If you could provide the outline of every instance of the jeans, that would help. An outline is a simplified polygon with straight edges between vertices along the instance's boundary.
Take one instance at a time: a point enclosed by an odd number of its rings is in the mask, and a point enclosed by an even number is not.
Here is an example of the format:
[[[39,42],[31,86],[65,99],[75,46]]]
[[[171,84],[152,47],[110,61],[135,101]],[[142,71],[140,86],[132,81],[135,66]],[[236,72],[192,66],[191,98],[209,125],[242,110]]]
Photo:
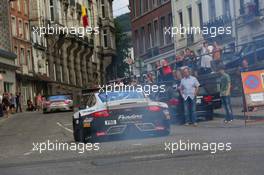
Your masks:
[[[222,96],[221,99],[222,99],[222,103],[224,107],[226,113],[225,120],[228,121],[232,120],[234,119],[232,110],[231,105],[231,100],[230,96]]]
[[[184,101],[184,109],[185,119],[185,123],[195,123],[197,122],[196,111],[196,98],[192,99],[189,97],[185,100]]]

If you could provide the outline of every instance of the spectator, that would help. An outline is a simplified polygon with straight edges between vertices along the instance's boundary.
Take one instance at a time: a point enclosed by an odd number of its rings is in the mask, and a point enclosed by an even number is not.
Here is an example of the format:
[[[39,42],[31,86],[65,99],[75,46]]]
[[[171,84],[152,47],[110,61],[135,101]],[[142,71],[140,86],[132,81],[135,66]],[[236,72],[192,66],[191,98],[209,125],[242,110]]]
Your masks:
[[[184,105],[185,121],[185,125],[194,124],[192,125],[197,126],[196,109],[196,97],[198,93],[198,90],[200,85],[197,79],[194,77],[190,75],[190,71],[189,68],[184,68],[183,73],[183,79],[181,80],[180,87],[180,91],[182,96],[184,100]]]
[[[38,93],[38,95],[36,97],[36,108],[38,111],[41,110],[42,104],[42,97],[40,93]]]
[[[242,63],[240,69],[240,73],[243,72],[248,72],[249,70],[249,65],[247,59],[244,58],[242,61]]]
[[[233,115],[231,104],[231,100],[230,96],[231,90],[231,81],[230,77],[225,71],[223,66],[220,66],[219,69],[220,75],[221,73],[220,84],[220,94],[222,101],[222,103],[224,107],[226,114],[224,122],[227,123],[231,122],[233,119],[234,118]]]
[[[211,64],[212,58],[211,53],[212,51],[211,46],[209,47],[207,42],[204,42],[203,45],[202,50],[201,65],[201,72],[202,74],[206,74],[211,72]]]
[[[181,54],[176,56],[176,60],[175,69],[178,69],[182,67],[183,66],[184,56],[184,51],[182,51],[179,53]]]
[[[10,99],[8,93],[4,93],[3,96],[2,105],[3,103],[3,110],[6,114],[8,118],[9,117],[9,113],[11,102],[10,104]]]
[[[15,95],[11,93],[10,95],[11,107],[10,105],[11,113],[14,113],[16,108],[16,99]]]
[[[198,76],[197,67],[197,57],[194,51],[191,51],[191,56],[190,54],[191,62],[191,67],[192,71],[195,76]]]
[[[21,104],[22,100],[21,93],[17,93],[16,98],[16,111],[17,113],[19,108],[20,112],[22,112],[22,109]]]
[[[174,80],[173,79],[172,74],[172,70],[167,60],[168,59],[164,59],[162,62],[162,67],[163,77],[163,81],[167,81],[166,82]]]
[[[218,45],[216,41],[213,43],[213,60],[211,61],[211,65],[213,72],[217,72],[217,69],[218,67],[221,63],[221,54],[222,50],[219,45]]]
[[[157,60],[156,65],[156,70],[157,68],[156,74],[156,78],[158,83],[162,81],[163,80],[163,76],[162,67],[159,60],[158,62]]]

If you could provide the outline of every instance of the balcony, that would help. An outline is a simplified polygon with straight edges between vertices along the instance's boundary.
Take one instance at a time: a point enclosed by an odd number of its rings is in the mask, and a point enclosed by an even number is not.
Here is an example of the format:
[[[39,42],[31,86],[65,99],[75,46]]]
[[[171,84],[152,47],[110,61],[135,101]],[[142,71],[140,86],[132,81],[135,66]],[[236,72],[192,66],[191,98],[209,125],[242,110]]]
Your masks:
[[[240,17],[238,21],[238,24],[249,24],[256,21],[260,17],[262,13],[260,9],[259,11],[259,6],[255,3],[253,2],[252,2],[245,4],[240,10]]]
[[[155,47],[148,49],[147,54],[147,58],[151,58],[160,54],[159,49],[158,47]]]
[[[229,27],[233,28],[231,16],[228,14],[225,15],[219,16],[205,23],[203,23],[203,27],[205,27],[209,29],[214,28],[219,29],[221,27],[225,28]],[[222,34],[221,35],[216,33],[208,32],[208,34],[203,34],[203,36],[206,40],[211,41],[213,41],[222,42],[223,40],[227,40],[233,37],[230,37],[230,34],[226,34],[226,32],[225,32]]]

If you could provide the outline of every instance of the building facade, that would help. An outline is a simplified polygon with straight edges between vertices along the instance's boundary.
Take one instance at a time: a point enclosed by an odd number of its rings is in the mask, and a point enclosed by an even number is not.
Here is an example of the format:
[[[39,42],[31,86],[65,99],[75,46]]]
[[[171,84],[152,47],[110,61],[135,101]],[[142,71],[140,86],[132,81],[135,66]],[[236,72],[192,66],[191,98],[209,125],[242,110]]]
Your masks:
[[[16,56],[12,51],[12,46],[10,28],[10,24],[9,20],[10,20],[9,12],[9,8],[10,4],[9,5],[9,0],[1,0],[0,3],[0,55],[0,93],[3,94],[4,92],[15,93],[16,91],[16,83],[15,72],[16,68],[15,63]]]
[[[135,0],[130,0],[129,4],[131,13],[132,36],[136,65],[142,74],[156,69],[156,62],[166,58],[169,61],[175,60],[174,43],[171,36],[165,34],[165,28],[172,26],[172,17],[171,0],[155,0],[151,1]]]
[[[17,66],[16,75],[16,92],[21,92],[22,96],[22,101],[23,105],[27,105],[27,100],[33,100],[35,95],[34,85],[34,81],[33,72],[34,74],[32,55],[32,47],[30,37],[30,22],[29,18],[30,14],[29,5],[29,0],[19,0],[15,1],[10,1],[10,18],[12,38],[12,48],[13,52],[17,55],[17,59],[15,61],[15,65]]]
[[[209,29],[214,28],[225,27],[223,28],[230,27],[232,32],[231,34],[212,35],[204,34],[202,32],[198,33],[193,32],[193,33],[178,34],[174,36],[175,48],[177,53],[184,50],[187,47],[195,51],[199,54],[201,50],[202,44],[205,40],[211,43],[215,41],[220,45],[224,47],[229,47],[234,46],[235,42],[236,33],[235,18],[235,6],[234,1],[226,0],[191,0],[181,1],[177,0],[172,2],[173,20],[173,26],[176,27],[182,26],[185,27],[191,27],[203,29],[204,26]]]
[[[39,90],[43,82],[47,87],[46,94],[73,94],[75,99],[78,100],[81,89],[96,86],[104,83],[107,76],[106,67],[110,64],[115,53],[115,38],[114,34],[115,28],[113,20],[112,4],[112,0],[62,0],[37,0],[32,3],[30,7],[32,11],[31,20],[32,37],[35,74],[39,79]],[[33,29],[38,29],[37,31]]]
[[[254,40],[264,39],[264,2],[260,0],[241,0],[239,1],[234,1],[236,7],[235,10],[236,15],[237,19],[236,18],[237,34],[237,40],[238,44],[243,44],[249,42],[256,41]]]

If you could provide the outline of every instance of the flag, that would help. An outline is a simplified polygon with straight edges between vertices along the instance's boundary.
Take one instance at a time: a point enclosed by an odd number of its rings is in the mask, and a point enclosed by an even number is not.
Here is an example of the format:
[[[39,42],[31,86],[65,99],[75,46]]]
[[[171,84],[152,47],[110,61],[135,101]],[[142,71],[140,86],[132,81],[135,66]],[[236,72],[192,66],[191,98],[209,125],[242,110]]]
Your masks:
[[[83,27],[87,28],[86,27],[89,25],[89,22],[87,14],[87,9],[83,4],[82,6],[82,15]]]

